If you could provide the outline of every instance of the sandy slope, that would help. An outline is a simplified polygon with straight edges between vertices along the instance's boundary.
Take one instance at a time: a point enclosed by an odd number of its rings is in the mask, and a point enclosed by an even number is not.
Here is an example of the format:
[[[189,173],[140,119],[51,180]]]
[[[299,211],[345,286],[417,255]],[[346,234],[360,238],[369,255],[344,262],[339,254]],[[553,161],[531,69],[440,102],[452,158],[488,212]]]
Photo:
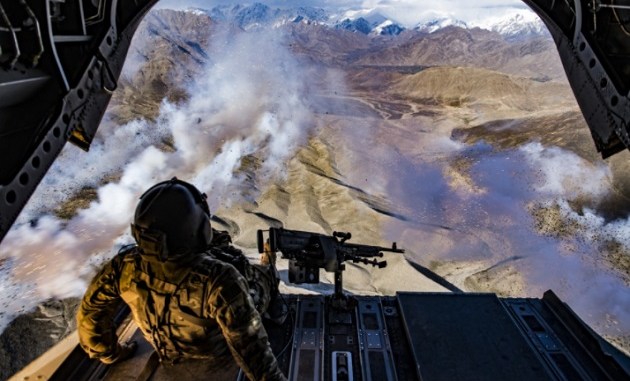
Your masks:
[[[329,138],[333,130],[325,129],[320,136],[311,139],[288,164],[286,178],[262,191],[254,205],[236,205],[228,209],[216,211],[223,220],[230,220],[223,227],[232,232],[236,244],[245,249],[255,259],[256,230],[282,226],[288,229],[311,231],[329,235],[334,231],[350,231],[353,235],[351,242],[384,246],[392,245],[381,237],[382,224],[386,216],[378,198],[348,184],[336,166],[331,149],[322,139]],[[422,276],[406,261],[404,256],[396,254],[387,254],[384,259],[388,261],[388,267],[383,270],[349,263],[344,279],[344,285],[349,292],[356,294],[391,295],[398,291],[445,291],[445,289]],[[302,288],[309,290],[330,290],[333,279],[331,274],[322,274],[322,280],[330,286],[320,287],[307,286]],[[288,267],[288,262],[280,260],[278,267],[282,274]],[[300,287],[286,286],[292,292],[299,292]]]

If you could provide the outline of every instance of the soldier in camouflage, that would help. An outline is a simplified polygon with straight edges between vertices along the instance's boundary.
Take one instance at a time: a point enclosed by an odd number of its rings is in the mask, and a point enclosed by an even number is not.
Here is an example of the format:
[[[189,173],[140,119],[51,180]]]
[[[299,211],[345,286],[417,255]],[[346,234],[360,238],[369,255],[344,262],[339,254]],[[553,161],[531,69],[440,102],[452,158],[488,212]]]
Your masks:
[[[84,296],[77,316],[80,344],[90,357],[98,359],[105,363],[112,363],[131,357],[136,348],[136,343],[118,343],[113,317],[122,300],[130,307],[134,320],[147,340],[153,345],[161,363],[152,380],[167,380],[171,374],[183,381],[187,371],[192,379],[201,379],[208,375],[218,379],[217,375],[238,371],[237,364],[250,380],[286,380],[271,349],[261,316],[267,309],[271,301],[276,301],[278,281],[274,265],[251,265],[241,251],[231,246],[229,234],[211,229],[205,196],[192,185],[175,178],[156,185],[143,194],[136,211],[131,231],[138,245],[123,249],[95,277]]]

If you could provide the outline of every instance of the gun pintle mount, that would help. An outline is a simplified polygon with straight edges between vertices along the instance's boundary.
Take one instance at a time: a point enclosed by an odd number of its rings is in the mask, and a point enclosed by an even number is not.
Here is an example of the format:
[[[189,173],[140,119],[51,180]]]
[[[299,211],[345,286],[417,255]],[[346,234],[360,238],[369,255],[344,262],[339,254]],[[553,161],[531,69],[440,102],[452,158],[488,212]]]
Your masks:
[[[383,258],[383,251],[400,253],[404,253],[403,249],[398,249],[394,241],[392,248],[346,243],[351,237],[351,233],[335,232],[330,236],[317,233],[277,228],[269,228],[268,233],[268,240],[264,240],[264,230],[257,230],[257,236],[258,250],[261,254],[265,252],[265,243],[269,244],[267,250],[274,252],[280,251],[284,259],[289,259],[289,282],[297,284],[306,283],[314,284],[319,283],[319,269],[322,268],[327,272],[335,273],[335,289],[333,300],[343,301],[347,298],[343,295],[342,274],[345,269],[345,260],[383,268],[387,266],[387,261],[380,261],[374,258]]]

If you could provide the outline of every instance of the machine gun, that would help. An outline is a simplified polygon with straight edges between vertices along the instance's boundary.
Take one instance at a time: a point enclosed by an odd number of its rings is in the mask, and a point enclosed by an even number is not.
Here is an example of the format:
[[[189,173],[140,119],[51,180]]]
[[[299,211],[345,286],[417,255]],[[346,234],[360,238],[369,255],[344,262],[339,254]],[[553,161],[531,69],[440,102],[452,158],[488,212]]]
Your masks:
[[[319,283],[319,269],[322,268],[327,272],[335,273],[334,282],[335,290],[332,298],[340,305],[346,304],[347,298],[343,293],[342,276],[345,266],[345,260],[383,268],[387,266],[387,261],[380,261],[374,258],[382,258],[385,251],[389,252],[404,253],[403,249],[398,249],[394,241],[392,248],[346,243],[351,237],[351,233],[335,232],[331,236],[310,232],[291,230],[280,228],[269,228],[268,233],[268,240],[264,240],[264,230],[258,230],[257,235],[258,250],[261,254],[265,252],[265,242],[269,243],[267,250],[274,252],[280,251],[284,259],[289,259],[289,282],[297,284],[306,283],[314,284]]]

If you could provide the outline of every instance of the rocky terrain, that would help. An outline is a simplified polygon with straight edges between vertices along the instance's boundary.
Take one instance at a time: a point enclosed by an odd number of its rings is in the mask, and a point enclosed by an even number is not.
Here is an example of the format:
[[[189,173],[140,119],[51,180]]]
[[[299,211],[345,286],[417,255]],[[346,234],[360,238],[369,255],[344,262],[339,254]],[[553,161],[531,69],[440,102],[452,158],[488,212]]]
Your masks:
[[[100,134],[122,133],[140,119],[150,145],[164,155],[175,155],[191,143],[176,128],[162,134],[162,126],[183,116],[166,112],[169,107],[187,109],[187,122],[204,131],[193,137],[216,136],[212,144],[198,151],[207,156],[181,169],[199,184],[204,180],[202,163],[218,163],[241,142],[248,142],[261,128],[249,130],[251,123],[271,129],[284,113],[283,103],[289,103],[288,114],[302,121],[298,144],[271,170],[273,136],[268,134],[238,159],[220,200],[212,204],[215,225],[232,233],[236,244],[255,260],[255,231],[270,225],[326,233],[351,230],[354,242],[383,245],[395,240],[408,251],[405,256],[388,255],[388,268],[380,270],[351,265],[344,284],[350,292],[361,294],[392,294],[396,291],[445,290],[418,273],[410,263],[428,268],[462,289],[511,296],[540,297],[546,289],[552,288],[599,332],[628,351],[630,336],[628,304],[623,305],[630,280],[629,246],[624,237],[630,193],[626,153],[604,162],[596,152],[587,127],[572,96],[551,39],[534,35],[524,39],[508,39],[496,31],[450,26],[434,31],[406,30],[389,37],[332,27],[322,22],[288,22],[277,28],[280,44],[298,64],[275,62],[288,88],[303,80],[296,88],[297,103],[289,96],[278,97],[270,79],[267,109],[256,110],[255,100],[242,93],[222,105],[233,114],[208,102],[206,114],[197,116],[195,86],[205,78],[217,78],[216,97],[221,98],[239,83],[220,86],[221,78],[232,78],[229,70],[212,77],[209,67],[222,64],[212,43],[240,33],[256,24],[240,10],[241,25],[227,22],[226,13],[153,11],[143,21],[134,40],[127,64]],[[36,312],[19,317],[0,335],[0,379],[5,379],[72,330],[76,298],[42,303]],[[72,195],[49,211],[69,227],[103,197],[102,186],[121,184],[127,179],[126,167],[137,157],[121,158],[119,170],[103,170],[92,185],[77,187]],[[283,284],[282,289],[288,292],[328,291],[333,280],[326,274],[323,285],[309,289]],[[251,59],[237,61],[264,80],[266,69]],[[109,247],[130,239],[115,229]],[[247,133],[233,136],[222,130],[228,124]],[[90,257],[108,257],[114,253],[97,250]],[[260,10],[267,20],[278,20],[279,15]],[[80,273],[87,281],[97,264]],[[610,290],[605,302],[597,289]],[[218,187],[202,189],[212,195]],[[219,173],[223,166],[207,167]],[[306,108],[307,119],[297,113]],[[288,264],[280,261],[281,274]],[[29,347],[28,353],[15,349]]]
[[[51,300],[39,305],[35,312],[17,317],[4,331],[0,337],[0,379],[7,379],[24,366],[35,359],[40,354],[44,352],[76,329],[76,314],[79,302],[79,298],[69,298],[62,300]]]

